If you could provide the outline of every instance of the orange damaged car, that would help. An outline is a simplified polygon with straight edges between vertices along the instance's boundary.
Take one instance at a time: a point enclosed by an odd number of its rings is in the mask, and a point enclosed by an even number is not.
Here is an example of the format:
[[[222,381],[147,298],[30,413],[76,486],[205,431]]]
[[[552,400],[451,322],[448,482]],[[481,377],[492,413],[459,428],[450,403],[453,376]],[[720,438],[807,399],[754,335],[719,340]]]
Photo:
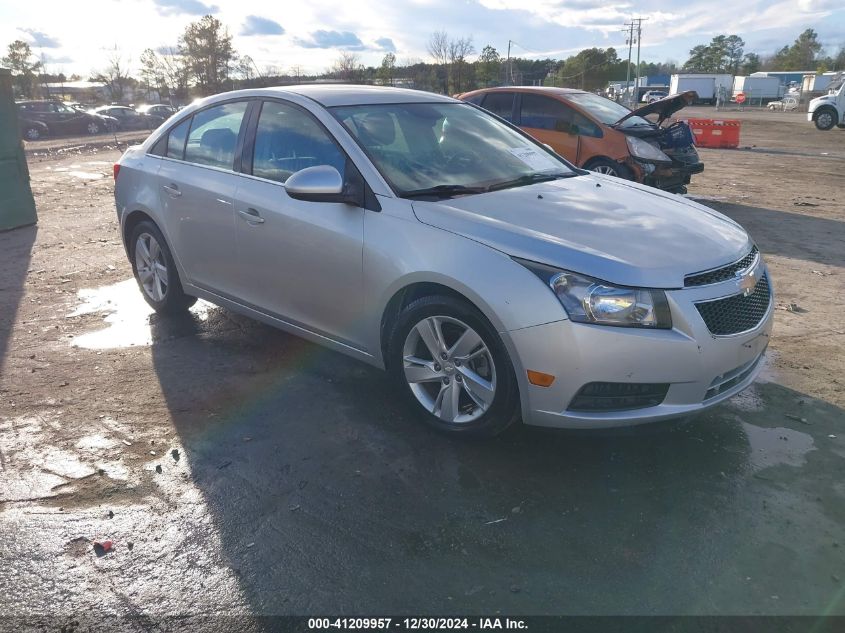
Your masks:
[[[703,171],[704,167],[695,148],[693,135],[685,122],[669,120],[672,115],[695,100],[697,95],[692,91],[667,97],[633,110],[597,94],[574,89],[543,87],[502,87],[473,91],[459,95],[460,99],[477,105],[517,126],[574,164],[585,169],[631,180],[675,193],[685,193],[692,176]],[[651,115],[656,115],[656,120],[646,119]]]

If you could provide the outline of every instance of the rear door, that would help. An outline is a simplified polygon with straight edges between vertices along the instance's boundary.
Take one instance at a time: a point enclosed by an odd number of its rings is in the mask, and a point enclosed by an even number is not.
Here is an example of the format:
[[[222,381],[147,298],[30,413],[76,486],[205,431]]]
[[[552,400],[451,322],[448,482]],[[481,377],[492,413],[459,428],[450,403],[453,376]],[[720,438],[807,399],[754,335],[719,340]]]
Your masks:
[[[242,126],[249,101],[242,100],[221,103],[196,112],[192,117],[171,129],[165,154],[159,170],[159,192],[164,220],[173,251],[185,272],[188,281],[201,288],[229,297],[238,297],[238,265],[234,229],[234,196],[237,184],[236,161],[242,141]]]
[[[236,232],[242,272],[242,296],[245,301],[263,311],[355,347],[362,348],[363,324],[360,319],[363,303],[362,273],[364,209],[344,203],[300,201],[287,196],[284,183],[292,174],[307,167],[329,164],[345,176],[355,169],[329,133],[310,112],[295,104],[280,100],[266,100],[255,115],[254,136],[245,145],[244,168],[236,196]]]
[[[541,142],[549,145],[559,154],[573,163],[578,164],[579,152],[579,138],[577,128],[574,124],[575,110],[558,100],[544,95],[528,93],[521,93],[520,98],[518,125],[534,138]]]

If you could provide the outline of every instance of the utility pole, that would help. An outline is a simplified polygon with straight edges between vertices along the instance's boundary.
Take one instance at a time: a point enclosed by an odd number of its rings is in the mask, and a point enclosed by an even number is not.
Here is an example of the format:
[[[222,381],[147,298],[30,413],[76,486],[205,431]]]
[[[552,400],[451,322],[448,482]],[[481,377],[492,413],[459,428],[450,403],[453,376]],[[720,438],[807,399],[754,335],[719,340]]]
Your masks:
[[[511,47],[512,41],[508,39],[507,60],[507,65],[506,63],[507,72],[506,85],[513,85],[513,77],[511,61]]]
[[[629,33],[626,38],[626,42],[629,46],[628,62],[626,68],[626,80],[625,89],[626,101],[627,99],[627,92],[630,87],[630,70],[632,50],[633,40],[633,31],[634,25],[632,20],[632,23],[624,25],[628,28],[624,29]]]

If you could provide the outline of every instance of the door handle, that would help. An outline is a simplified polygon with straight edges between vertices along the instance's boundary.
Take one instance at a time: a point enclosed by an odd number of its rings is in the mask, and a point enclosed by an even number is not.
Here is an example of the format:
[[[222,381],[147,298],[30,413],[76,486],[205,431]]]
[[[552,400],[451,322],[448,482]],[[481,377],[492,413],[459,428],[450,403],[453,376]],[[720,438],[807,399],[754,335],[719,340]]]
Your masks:
[[[177,185],[173,184],[168,185],[163,185],[163,189],[169,193],[172,197],[180,197],[182,194]]]
[[[248,222],[251,224],[261,224],[265,222],[264,218],[262,218],[257,210],[252,208],[249,208],[245,210],[239,210],[238,214]]]

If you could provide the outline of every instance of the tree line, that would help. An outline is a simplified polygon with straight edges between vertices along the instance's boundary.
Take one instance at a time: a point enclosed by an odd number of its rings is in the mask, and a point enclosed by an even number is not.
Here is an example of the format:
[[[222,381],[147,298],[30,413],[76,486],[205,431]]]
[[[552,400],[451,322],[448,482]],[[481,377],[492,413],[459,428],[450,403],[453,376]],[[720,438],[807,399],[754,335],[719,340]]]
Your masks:
[[[138,89],[150,99],[155,98],[182,104],[196,96],[204,96],[236,88],[257,87],[330,79],[347,82],[408,86],[440,93],[454,94],[478,88],[502,85],[547,85],[596,91],[605,88],[608,83],[622,81],[637,74],[637,66],[620,57],[615,48],[589,48],[563,59],[504,58],[493,45],[484,45],[479,53],[471,36],[452,37],[445,31],[432,32],[427,45],[428,60],[417,58],[398,59],[394,52],[386,52],[379,66],[365,66],[356,52],[340,51],[333,65],[321,73],[309,74],[297,65],[284,71],[273,64],[260,68],[248,54],[240,54],[234,48],[231,34],[219,19],[209,15],[187,25],[174,46],[146,50],[140,55],[134,75],[132,60],[125,57],[117,47],[107,51],[102,68],[91,73],[88,79],[105,86],[112,101],[124,101],[130,88],[137,99]],[[641,62],[638,73],[642,76],[683,72],[748,74],[761,70],[845,70],[845,45],[834,55],[825,54],[814,29],[806,29],[793,42],[768,55],[746,52],[744,40],[737,35],[717,35],[709,43],[694,46],[682,67],[673,62]],[[44,96],[43,83],[66,81],[65,75],[49,74],[25,41],[17,40],[10,44],[0,63],[12,69],[17,94],[25,97]],[[70,76],[71,81],[82,77]]]

